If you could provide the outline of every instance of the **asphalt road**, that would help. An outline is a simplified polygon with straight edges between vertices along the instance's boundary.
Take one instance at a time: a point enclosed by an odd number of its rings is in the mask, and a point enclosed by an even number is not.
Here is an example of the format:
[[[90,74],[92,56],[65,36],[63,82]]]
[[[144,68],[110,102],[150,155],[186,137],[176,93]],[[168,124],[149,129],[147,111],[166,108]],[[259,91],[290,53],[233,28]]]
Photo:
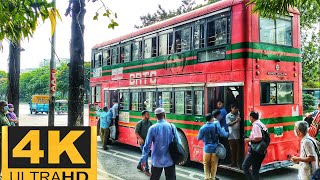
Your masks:
[[[98,180],[107,180],[111,179],[120,180],[146,180],[149,178],[143,174],[136,169],[137,163],[139,160],[141,153],[140,149],[135,147],[130,146],[117,143],[113,143],[108,151],[103,150],[101,147],[101,143],[98,137],[98,151],[98,157],[97,161],[98,171]],[[30,114],[28,104],[20,104],[20,126],[47,126],[48,122],[48,118],[47,114]],[[198,163],[191,163],[186,166],[176,166],[177,178],[178,180],[191,179],[203,179],[203,168],[202,164]],[[296,179],[297,171],[296,167],[292,167],[288,168],[284,168],[268,172],[261,174],[261,180],[292,180]],[[245,179],[244,175],[239,173],[229,171],[219,168],[216,176],[223,180],[236,179]],[[61,114],[55,116],[55,126],[67,126],[67,114]],[[84,114],[84,124],[88,126],[88,109],[85,105]],[[161,179],[164,179],[164,172]]]

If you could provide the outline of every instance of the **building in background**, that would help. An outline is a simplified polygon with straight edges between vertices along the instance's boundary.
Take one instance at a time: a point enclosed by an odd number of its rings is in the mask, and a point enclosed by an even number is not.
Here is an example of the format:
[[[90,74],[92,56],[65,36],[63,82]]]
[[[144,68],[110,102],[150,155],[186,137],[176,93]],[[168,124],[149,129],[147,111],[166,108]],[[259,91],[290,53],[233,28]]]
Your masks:
[[[56,60],[56,66],[58,67],[62,64],[71,62],[70,61],[70,59],[68,58],[59,58],[59,60]],[[39,63],[39,67],[43,67],[48,66],[49,68],[50,64],[50,59],[45,59]]]

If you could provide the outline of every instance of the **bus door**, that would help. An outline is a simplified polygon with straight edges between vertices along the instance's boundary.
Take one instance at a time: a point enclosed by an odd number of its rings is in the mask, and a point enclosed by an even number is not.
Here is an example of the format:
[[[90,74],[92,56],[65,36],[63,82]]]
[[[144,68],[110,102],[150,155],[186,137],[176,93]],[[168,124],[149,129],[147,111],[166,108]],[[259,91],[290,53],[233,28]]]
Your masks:
[[[240,122],[240,144],[239,155],[239,159],[238,163],[241,165],[242,162],[244,157],[244,143],[243,139],[244,133],[244,109],[243,104],[244,106],[243,99],[243,86],[214,86],[212,87],[208,87],[207,92],[208,97],[207,100],[208,109],[208,113],[210,113],[214,110],[217,109],[217,103],[220,99],[223,103],[224,101],[224,106],[228,114],[231,110],[231,106],[232,104],[236,104],[239,108],[240,116],[242,120]],[[229,149],[230,152],[227,154],[227,159],[229,154],[229,157],[231,157],[231,154],[230,148],[226,147],[227,151]],[[225,146],[229,146],[229,144],[228,143],[224,143]]]

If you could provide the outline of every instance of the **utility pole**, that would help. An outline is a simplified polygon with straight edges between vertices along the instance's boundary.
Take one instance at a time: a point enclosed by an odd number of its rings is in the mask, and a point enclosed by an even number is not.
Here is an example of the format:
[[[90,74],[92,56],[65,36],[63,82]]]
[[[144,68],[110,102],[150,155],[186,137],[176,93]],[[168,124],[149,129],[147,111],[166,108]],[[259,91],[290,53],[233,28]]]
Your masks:
[[[48,126],[54,126],[54,110],[55,100],[56,82],[56,66],[54,50],[55,48],[55,43],[56,33],[55,28],[53,32],[52,31],[51,46],[51,50],[50,69],[50,88],[49,101],[49,105],[48,122]],[[55,8],[56,10],[56,0],[52,0],[54,10]],[[54,18],[56,18],[56,16],[54,13]]]

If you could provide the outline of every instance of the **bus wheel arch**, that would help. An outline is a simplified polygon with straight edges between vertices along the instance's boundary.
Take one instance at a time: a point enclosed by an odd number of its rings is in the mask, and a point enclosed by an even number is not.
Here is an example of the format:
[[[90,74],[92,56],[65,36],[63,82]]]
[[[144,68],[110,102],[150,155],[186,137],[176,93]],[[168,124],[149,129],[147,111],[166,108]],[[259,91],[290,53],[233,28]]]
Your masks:
[[[190,152],[189,148],[188,141],[184,133],[181,129],[177,128],[178,133],[182,143],[182,145],[186,153],[186,156],[183,162],[178,165],[187,165],[190,160]]]

